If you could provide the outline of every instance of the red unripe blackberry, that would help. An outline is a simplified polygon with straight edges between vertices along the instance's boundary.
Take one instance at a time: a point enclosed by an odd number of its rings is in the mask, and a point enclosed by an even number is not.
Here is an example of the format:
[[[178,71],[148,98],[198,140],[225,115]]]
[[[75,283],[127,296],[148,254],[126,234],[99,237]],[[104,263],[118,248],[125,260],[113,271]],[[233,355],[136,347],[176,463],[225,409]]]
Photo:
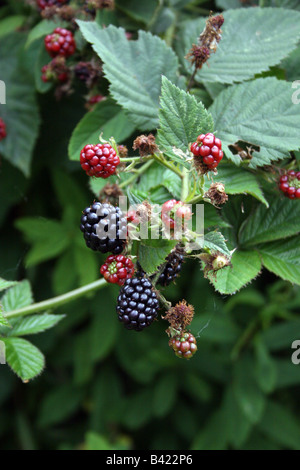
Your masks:
[[[75,53],[76,45],[72,32],[64,28],[56,28],[52,34],[46,36],[44,40],[45,42],[45,46],[47,51],[51,57],[61,56],[68,57]]]
[[[191,151],[196,158],[195,163],[196,168],[199,168],[200,164],[202,164],[201,172],[204,173],[217,167],[223,157],[222,145],[221,140],[217,138],[211,132],[206,134],[202,134],[198,136],[196,142],[191,144]]]
[[[7,135],[6,130],[6,125],[4,121],[0,118],[0,141],[4,139],[6,136]]]
[[[55,57],[50,63],[43,66],[41,70],[42,74],[41,77],[42,81],[47,82],[58,82],[63,83],[67,81],[69,77],[69,70],[66,66],[64,62],[61,63],[60,59],[64,60],[65,61],[65,58],[61,57]]]
[[[172,230],[175,228],[176,223],[176,219],[184,224],[184,220],[187,221],[192,218],[192,213],[190,208],[182,202],[174,199],[165,202],[162,206],[161,217],[163,222],[166,227]]]
[[[94,145],[88,144],[81,150],[80,157],[80,163],[83,170],[90,176],[100,177],[103,178],[107,178],[115,173],[116,169],[120,162],[120,160],[115,150],[108,144],[100,144]]]
[[[40,9],[43,10],[48,7],[57,6],[59,7],[60,6],[64,4],[68,3],[69,0],[37,0],[37,4]]]
[[[100,272],[104,277],[107,282],[117,284],[121,286],[125,283],[125,281],[133,276],[134,272],[134,265],[131,259],[122,255],[110,255],[105,262],[101,267]]]
[[[196,339],[195,338],[191,333],[187,332],[181,332],[183,333],[177,335],[173,337],[169,340],[169,345],[174,351],[176,356],[180,358],[184,358],[189,359],[196,353],[197,349]]]
[[[119,294],[116,308],[119,320],[124,324],[126,329],[140,331],[149,326],[158,315],[159,305],[159,301],[157,296],[149,279],[140,274],[126,281]]]
[[[82,213],[80,229],[83,233],[87,246],[93,250],[105,253],[110,252],[116,255],[120,254],[125,247],[127,234],[127,224],[126,219],[119,207],[115,207],[108,203],[94,202],[91,206],[86,208]]]
[[[278,185],[280,190],[284,193],[285,196],[291,199],[299,199],[300,197],[300,172],[297,172],[293,170],[289,170],[287,173],[281,176],[280,177]]]

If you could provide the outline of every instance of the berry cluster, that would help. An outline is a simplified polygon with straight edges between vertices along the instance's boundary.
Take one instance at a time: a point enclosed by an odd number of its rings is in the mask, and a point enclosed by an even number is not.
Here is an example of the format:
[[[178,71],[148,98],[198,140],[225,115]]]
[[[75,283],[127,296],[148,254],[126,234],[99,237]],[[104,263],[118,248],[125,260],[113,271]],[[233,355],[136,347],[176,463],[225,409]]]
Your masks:
[[[107,258],[105,262],[101,267],[100,272],[104,277],[107,282],[117,284],[121,286],[125,283],[125,281],[133,276],[134,270],[134,265],[130,258],[120,255],[116,256],[112,255]]]
[[[94,145],[88,144],[81,150],[80,157],[80,161],[82,169],[90,176],[100,177],[103,178],[107,178],[115,173],[116,169],[120,162],[120,160],[115,150],[108,144],[100,144]]]
[[[187,332],[183,332],[173,337],[169,341],[169,345],[174,351],[176,356],[180,358],[184,358],[189,359],[195,354],[197,350],[197,346],[195,337],[191,333]]]
[[[68,57],[74,54],[76,48],[76,44],[72,32],[66,29],[58,27],[54,29],[53,33],[46,36],[44,42],[45,40],[45,46],[47,51],[51,57],[61,56]]]
[[[157,281],[157,284],[159,284],[164,287],[168,286],[171,282],[173,282],[181,270],[184,258],[182,254],[177,251],[173,251],[175,252],[170,253],[166,259],[166,264],[164,268]]]
[[[37,0],[37,4],[40,10],[44,10],[46,8],[56,6],[60,6],[64,4],[68,3],[69,0]]]
[[[84,209],[81,221],[80,229],[83,233],[87,247],[91,248],[92,250],[104,253],[110,252],[116,255],[122,252],[126,244],[127,228],[126,219],[119,207],[115,207],[107,203],[94,202],[91,206]]]
[[[121,289],[117,301],[117,306],[116,308],[119,320],[124,324],[125,328],[132,330],[140,331],[151,324],[158,314],[159,302],[156,292],[154,290],[150,280],[144,276],[139,274],[135,277],[127,280]]]
[[[165,227],[171,230],[175,229],[178,222],[183,228],[184,224],[184,221],[188,221],[192,217],[192,213],[190,208],[182,202],[174,199],[165,202],[162,206],[161,217]]]
[[[217,138],[211,132],[206,134],[202,134],[198,136],[196,142],[192,143],[191,147],[191,151],[194,155],[194,162],[195,166],[201,173],[205,173],[216,168],[222,159],[223,157],[222,145],[221,140]]]
[[[300,198],[300,171],[297,172],[293,170],[289,170],[286,174],[281,176],[279,182],[279,189],[283,192],[285,196],[291,199],[296,199]]]
[[[69,70],[67,66],[65,64],[65,59],[63,56],[59,56],[55,58],[48,64],[43,66],[41,70],[42,74],[41,78],[43,82],[56,81],[62,83],[66,82],[69,78]]]
[[[4,121],[0,118],[0,141],[4,139],[5,138],[7,134],[6,133],[6,125]]]

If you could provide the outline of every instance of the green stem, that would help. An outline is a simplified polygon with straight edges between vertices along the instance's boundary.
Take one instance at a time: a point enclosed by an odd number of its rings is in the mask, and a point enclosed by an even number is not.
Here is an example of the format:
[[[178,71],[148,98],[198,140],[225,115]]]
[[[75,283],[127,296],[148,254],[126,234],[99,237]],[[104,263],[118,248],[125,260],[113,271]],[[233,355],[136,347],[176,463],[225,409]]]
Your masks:
[[[181,197],[181,201],[185,201],[188,197],[189,191],[189,173],[187,169],[185,168],[183,168],[183,170],[182,175],[183,173],[182,180]]]
[[[38,302],[28,306],[5,313],[7,319],[20,316],[24,316],[32,314],[37,312],[44,311],[50,309],[54,309],[69,302],[88,294],[107,285],[107,282],[103,279],[101,279],[96,281],[56,297],[51,298],[44,301]]]
[[[176,174],[182,178],[182,172],[176,167],[171,163],[167,162],[166,160],[159,157],[158,155],[154,154],[153,153],[153,158],[159,163],[176,173]]]
[[[162,295],[160,291],[156,290],[156,292],[157,296],[161,303],[165,308],[167,310],[169,310],[172,306],[171,302],[167,301],[163,295]]]
[[[193,198],[189,200],[190,199],[185,200],[190,204],[195,204],[200,201],[203,200],[204,192],[204,188],[205,180],[203,174],[200,178],[199,186],[200,192],[200,194],[199,194]]]
[[[150,160],[138,169],[135,172],[132,176],[119,185],[119,188],[123,188],[127,186],[133,182],[151,166],[154,160]]]
[[[195,204],[203,200],[203,195],[201,194],[196,196],[190,200],[186,200],[185,202],[189,204]]]
[[[152,159],[152,155],[148,155],[150,156],[139,157],[141,156],[125,157],[119,157],[121,163],[131,162],[136,161],[138,163],[140,163],[146,161],[150,159]]]
[[[238,340],[233,348],[231,352],[231,359],[233,360],[237,360],[242,350],[248,343],[256,331],[258,327],[259,321],[260,320],[256,318],[251,321]]]

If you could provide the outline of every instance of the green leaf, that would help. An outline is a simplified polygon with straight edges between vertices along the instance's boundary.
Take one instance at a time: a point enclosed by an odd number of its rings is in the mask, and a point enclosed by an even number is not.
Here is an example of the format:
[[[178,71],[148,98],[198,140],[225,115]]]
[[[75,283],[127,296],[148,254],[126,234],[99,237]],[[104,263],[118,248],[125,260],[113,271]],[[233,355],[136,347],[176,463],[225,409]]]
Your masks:
[[[231,164],[231,165],[224,163],[218,167],[218,172],[217,176],[213,176],[213,180],[223,183],[227,194],[249,194],[254,197],[260,201],[268,207],[269,206],[268,202],[265,198],[256,178],[254,174],[244,169]],[[208,190],[212,181],[206,178],[205,181],[205,190]]]
[[[126,400],[124,410],[122,414],[122,423],[128,428],[132,430],[142,428],[149,421],[152,415],[152,409],[149,405],[152,401],[152,390],[145,388],[145,389],[129,396]],[[144,406],[146,402],[148,405]]]
[[[161,183],[177,200],[180,200],[181,196],[181,190],[182,182],[180,176],[175,173],[171,170],[167,169],[163,174],[162,178]],[[160,166],[160,170],[161,172],[161,168]]]
[[[285,71],[286,77],[287,80],[291,82],[298,80],[299,78],[300,58],[300,45],[299,47],[292,51],[292,52],[287,58],[282,61],[281,66]],[[298,93],[297,96],[299,96]]]
[[[177,245],[178,241],[176,240],[143,240],[139,248],[139,261],[142,267],[147,274],[152,274],[156,271],[159,266],[165,262],[165,259],[176,245]]]
[[[52,258],[55,257],[64,251],[68,246],[70,242],[68,234],[60,222],[53,220],[41,218],[27,217],[16,220],[16,227],[23,232],[24,235],[27,242],[32,243],[33,245],[26,257],[26,262],[28,266],[33,265]]]
[[[16,285],[17,283],[17,281],[8,281],[1,278],[0,279],[0,291],[6,290],[8,288]]]
[[[29,281],[26,280],[19,282],[14,286],[9,289],[4,295],[1,300],[3,307],[5,312],[7,312],[24,307],[31,304],[33,300],[31,288]]]
[[[222,219],[221,218],[218,212],[221,212],[218,210],[210,204],[206,203],[204,203],[204,213],[205,221],[204,219],[205,229],[211,227],[230,227],[230,225]]]
[[[26,17],[21,15],[14,15],[6,18],[0,21],[0,38],[5,35],[14,31],[15,31],[22,26],[22,25],[25,21]]]
[[[191,450],[225,450],[227,442],[228,437],[226,432],[227,430],[227,423],[225,413],[221,409],[210,414],[208,421],[203,427],[202,429],[194,439],[192,443]],[[219,432],[221,428],[222,432]]]
[[[147,24],[151,19],[154,14],[155,10],[157,6],[157,0],[149,0],[146,2],[140,2],[140,0],[116,0],[116,4],[119,9],[135,20]]]
[[[159,120],[158,139],[158,144],[162,150],[167,151],[172,154],[173,147],[187,153],[190,143],[196,140],[199,133],[205,133],[213,131],[213,120],[211,114],[207,112],[202,103],[198,103],[194,96],[180,89],[163,76],[162,79],[162,88],[160,100]],[[184,158],[181,162],[180,163],[184,164]]]
[[[22,318],[17,318],[17,321],[13,323],[13,328],[8,331],[7,336],[21,336],[34,334],[42,332],[53,327],[65,317],[65,315],[56,315],[50,314],[44,313],[46,314],[39,314],[26,317]]]
[[[7,85],[6,90],[6,105],[1,108],[1,116],[6,124],[7,130],[7,137],[0,142],[0,153],[12,164],[18,168],[28,177],[30,165],[32,154],[38,133],[39,121],[40,121],[33,82],[32,78],[19,60],[21,58],[26,62],[23,49],[24,41],[26,37],[23,33],[15,33],[6,36],[1,40],[0,59],[1,80]]]
[[[248,9],[235,9],[224,13],[224,23],[222,27],[222,37],[215,54],[211,54],[210,58],[197,74],[196,79],[203,82],[218,82],[231,84],[235,82],[241,82],[250,78],[257,74],[267,70],[277,64],[295,48],[300,34],[300,13],[279,8],[252,8],[250,15]],[[192,66],[184,57],[188,52],[192,44],[197,44],[197,39],[205,26],[205,21],[202,17],[195,20],[184,22],[178,38],[177,49],[187,72],[191,74]]]
[[[259,150],[253,152],[249,167],[254,168],[261,166],[268,165],[273,161],[289,157],[289,151],[296,150],[300,147],[300,123],[297,106],[292,101],[291,97],[292,91],[290,83],[271,77],[253,80],[239,85],[231,86],[219,94],[210,109],[215,122],[215,129],[217,129],[217,135],[221,140],[227,157],[236,163],[240,163],[240,157],[232,153],[229,146],[241,141],[246,142],[248,146],[256,146]]]
[[[286,240],[278,240],[277,242],[267,243],[258,247],[259,253],[261,255],[262,263],[267,269],[283,279],[296,284],[300,285],[300,252],[299,235]]]
[[[162,166],[157,163],[157,162],[153,162],[151,166],[146,173],[142,174],[139,183],[134,187],[140,191],[145,192],[158,187],[162,184],[162,181],[165,175],[166,171],[172,171],[170,170],[163,171]],[[170,173],[174,174],[177,178],[177,175],[172,172]],[[178,177],[180,182],[181,181],[181,177]]]
[[[272,401],[268,401],[265,412],[260,423],[258,424],[258,428],[266,435],[279,444],[284,446],[289,449],[298,450],[300,449],[300,428],[299,423],[295,416],[287,409],[278,403]]]
[[[274,389],[276,384],[277,378],[277,372],[276,365],[274,361],[270,355],[264,343],[258,335],[254,342],[254,348],[256,356],[256,362],[254,372],[257,382],[264,393],[271,393]]]
[[[281,359],[276,360],[277,378],[276,385],[276,389],[295,386],[300,384],[300,368],[298,367],[289,360]]]
[[[9,327],[10,325],[3,312],[3,307],[0,303],[0,327]]]
[[[235,365],[234,370],[233,391],[238,404],[242,412],[249,421],[254,424],[260,421],[265,407],[265,399],[263,394],[256,382],[253,371],[254,367],[253,359],[249,356],[243,356]]]
[[[91,325],[89,331],[89,344],[91,352],[91,357],[93,361],[103,360],[111,351],[116,341],[119,329],[118,330],[119,325],[115,316],[116,315],[113,306],[114,297],[110,293],[106,293],[106,300],[104,303],[102,294],[94,300],[94,308],[95,314],[91,322]],[[102,303],[99,311],[99,309],[100,299]]]
[[[247,419],[245,419],[245,416],[236,398],[232,385],[231,384],[226,388],[222,408],[226,418],[228,429],[228,434],[229,442],[235,446],[239,447],[246,441],[248,437],[252,427],[252,423]]]
[[[218,315],[212,315],[211,313],[198,315],[193,319],[192,325],[192,331],[195,336],[200,336],[201,340],[211,342],[218,344],[233,344],[238,338],[240,331],[236,324],[232,322],[229,316],[224,314],[223,315],[221,311]]]
[[[94,432],[88,432],[85,436],[85,444],[86,450],[90,451],[101,450],[113,450],[114,446],[108,441],[106,437],[98,434]]]
[[[34,72],[35,84],[36,88],[39,93],[45,93],[49,91],[53,86],[53,82],[49,81],[50,82],[44,82],[41,77],[42,77],[42,73],[41,70],[43,66],[48,64],[49,62],[49,55],[46,49],[45,50],[45,46],[44,42],[41,42],[41,43],[38,50],[36,60],[34,66]]]
[[[293,341],[297,339],[294,333],[300,330],[300,320],[296,320],[272,325],[266,330],[262,334],[262,339],[266,347],[271,351],[278,351],[283,350],[290,349],[292,354],[291,346]]]
[[[61,255],[56,262],[55,267],[52,278],[52,284],[54,292],[57,296],[66,292],[67,292],[76,286],[77,275],[74,264],[74,247],[72,246]]]
[[[227,266],[217,271],[215,274],[208,274],[208,278],[215,288],[218,291],[223,294],[233,294],[249,283],[260,273],[261,267],[261,263],[259,255],[256,251],[238,251],[238,250],[233,253],[231,260],[232,266]]]
[[[128,119],[124,110],[110,99],[107,99],[97,104],[92,111],[87,112],[75,128],[70,139],[68,152],[71,160],[79,160],[81,149],[88,144],[95,144],[99,143],[100,134],[103,133],[103,138],[108,140],[112,136],[119,144],[133,133],[135,127]]]
[[[178,61],[174,52],[158,37],[148,32],[140,31],[138,41],[127,40],[124,29],[115,27],[111,25],[101,30],[96,23],[76,20],[85,39],[91,43],[95,51],[104,63],[103,68],[105,76],[109,80],[112,97],[124,108],[128,111],[129,117],[140,130],[151,130],[157,127],[158,119],[159,98],[161,86],[161,75],[166,75],[171,81],[176,81],[177,77]]]
[[[269,208],[259,205],[255,211],[247,218],[240,228],[239,237],[239,241],[242,245],[247,247],[253,245],[257,245],[264,242],[273,241],[293,235],[297,234],[300,230],[300,206],[292,203],[293,201],[282,198],[273,198]]]
[[[46,395],[42,402],[38,418],[38,425],[42,428],[48,427],[67,419],[75,413],[80,406],[83,398],[82,390],[77,389],[71,384],[64,384],[66,385],[57,386]]]
[[[226,241],[224,237],[220,232],[213,231],[206,234],[205,233],[204,240],[204,247],[209,249],[213,251],[219,251],[224,254],[230,258],[231,254],[226,244]]]
[[[177,378],[174,373],[166,374],[157,381],[154,388],[153,395],[153,402],[152,404],[153,408],[153,412],[156,417],[162,417],[167,415],[172,409],[176,401],[177,391]]]
[[[87,250],[85,244],[81,243],[79,247],[78,245],[74,245],[73,255],[74,267],[78,275],[79,279],[79,284],[83,286],[83,285],[88,284],[96,280],[99,276],[99,270],[98,261],[94,254],[91,250]],[[80,243],[83,239],[82,234],[79,233],[80,239]]]
[[[9,337],[11,338],[2,338],[2,340],[5,344],[6,348],[6,360],[9,365],[12,369],[23,381],[27,381],[35,377],[41,373],[44,367],[45,363],[44,357],[42,353],[32,344],[28,341],[21,338]]]

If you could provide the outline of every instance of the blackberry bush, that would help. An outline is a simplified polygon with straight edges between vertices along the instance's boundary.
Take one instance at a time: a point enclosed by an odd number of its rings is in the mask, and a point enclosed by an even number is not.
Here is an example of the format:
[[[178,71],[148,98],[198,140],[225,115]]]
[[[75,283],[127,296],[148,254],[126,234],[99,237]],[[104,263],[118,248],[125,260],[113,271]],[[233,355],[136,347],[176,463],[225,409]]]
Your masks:
[[[299,175],[300,170],[299,71],[300,8],[295,0],[207,1],[59,0],[4,0],[0,7],[0,221],[1,225],[0,264],[0,439],[3,448],[42,449],[145,449],[204,449],[299,449],[298,396],[300,277],[300,234]],[[15,372],[23,383],[16,384],[11,372]],[[178,360],[193,357],[192,362]]]

